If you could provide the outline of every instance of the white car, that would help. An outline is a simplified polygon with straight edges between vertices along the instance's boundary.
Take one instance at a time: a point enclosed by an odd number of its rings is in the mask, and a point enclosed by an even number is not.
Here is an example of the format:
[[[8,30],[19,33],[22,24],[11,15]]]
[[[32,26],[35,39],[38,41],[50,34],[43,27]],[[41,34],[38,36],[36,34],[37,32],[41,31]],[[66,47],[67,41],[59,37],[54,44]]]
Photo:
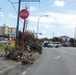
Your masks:
[[[0,44],[8,44],[8,42],[6,41],[2,41],[4,40],[0,41]]]
[[[60,42],[52,42],[48,44],[48,47],[56,47],[57,48],[61,46]]]

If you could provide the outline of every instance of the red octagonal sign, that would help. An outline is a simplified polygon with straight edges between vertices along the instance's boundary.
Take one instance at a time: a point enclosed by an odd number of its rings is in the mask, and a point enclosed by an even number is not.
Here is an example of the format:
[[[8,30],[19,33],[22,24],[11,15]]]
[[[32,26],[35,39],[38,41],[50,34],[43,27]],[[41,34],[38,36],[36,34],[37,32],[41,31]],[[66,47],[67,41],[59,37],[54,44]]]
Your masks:
[[[26,9],[22,9],[19,14],[22,19],[26,19],[29,15],[29,13]]]

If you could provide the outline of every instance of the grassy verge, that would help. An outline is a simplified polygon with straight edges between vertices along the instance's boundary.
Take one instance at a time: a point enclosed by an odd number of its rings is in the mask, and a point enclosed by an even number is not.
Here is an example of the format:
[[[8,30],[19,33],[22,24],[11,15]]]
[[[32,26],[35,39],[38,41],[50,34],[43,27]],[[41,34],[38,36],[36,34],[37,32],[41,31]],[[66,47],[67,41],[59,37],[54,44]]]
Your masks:
[[[0,52],[4,52],[5,48],[7,45],[3,44],[0,44]]]

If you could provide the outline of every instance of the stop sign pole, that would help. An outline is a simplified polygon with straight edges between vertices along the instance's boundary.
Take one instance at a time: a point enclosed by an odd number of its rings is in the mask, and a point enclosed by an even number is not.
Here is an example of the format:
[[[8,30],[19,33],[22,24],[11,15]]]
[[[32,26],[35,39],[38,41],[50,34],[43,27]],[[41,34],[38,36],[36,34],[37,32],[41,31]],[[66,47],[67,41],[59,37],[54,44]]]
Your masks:
[[[26,20],[24,18],[24,23],[22,35],[22,49],[24,46],[24,35],[26,23]]]
[[[29,13],[26,9],[22,9],[20,12],[20,16],[24,21],[23,29],[22,36],[22,49],[24,46],[24,35],[26,24],[26,18],[28,18],[29,14]]]

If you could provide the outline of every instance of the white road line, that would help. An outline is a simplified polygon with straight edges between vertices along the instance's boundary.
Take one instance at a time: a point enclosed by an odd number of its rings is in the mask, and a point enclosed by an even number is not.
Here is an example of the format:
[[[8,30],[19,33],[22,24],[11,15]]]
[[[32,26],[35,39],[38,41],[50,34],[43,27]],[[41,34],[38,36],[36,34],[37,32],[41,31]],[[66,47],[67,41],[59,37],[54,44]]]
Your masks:
[[[26,74],[26,71],[25,71],[21,74],[24,75]]]
[[[57,55],[59,56],[54,57],[54,59],[60,59],[61,56]]]
[[[26,72],[32,68],[28,68],[27,70],[22,73],[22,75],[26,75],[24,74],[28,73]]]

